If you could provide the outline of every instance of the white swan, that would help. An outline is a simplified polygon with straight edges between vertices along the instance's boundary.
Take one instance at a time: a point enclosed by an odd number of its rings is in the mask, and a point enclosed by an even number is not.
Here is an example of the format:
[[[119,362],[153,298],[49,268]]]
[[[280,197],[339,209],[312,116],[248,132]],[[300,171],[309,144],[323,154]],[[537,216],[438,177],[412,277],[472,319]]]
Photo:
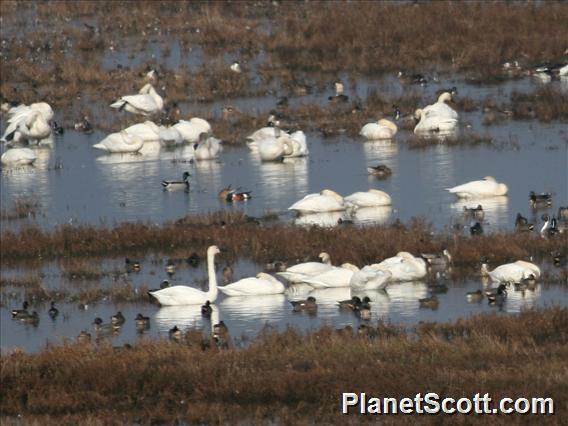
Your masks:
[[[194,144],[195,158],[197,160],[209,160],[216,159],[222,151],[221,140],[210,136],[206,133],[201,133],[199,143]]]
[[[270,116],[268,121],[269,125],[257,130],[248,136],[246,138],[246,143],[249,149],[255,152],[258,148],[258,142],[264,139],[275,138],[279,136],[280,129],[278,127],[278,122],[273,120],[273,116]]]
[[[454,193],[461,198],[480,198],[506,195],[508,191],[507,185],[497,182],[492,176],[488,176],[482,179],[484,180],[473,181],[447,189],[450,193]]]
[[[427,275],[427,270],[426,263],[423,259],[414,257],[413,255],[407,252],[400,252],[394,257],[388,258],[377,264],[371,265],[372,268],[378,271],[387,271],[391,273],[391,276],[388,282],[395,282],[410,281],[420,279]]]
[[[325,252],[323,252],[318,255],[322,262],[307,262],[295,265],[288,268],[282,272],[278,272],[277,275],[281,276],[291,283],[298,283],[302,282],[302,279],[306,277],[322,273],[331,269],[332,267],[330,255]]]
[[[530,262],[520,260],[513,263],[504,264],[499,266],[493,270],[489,271],[487,263],[483,262],[481,266],[481,272],[482,276],[489,277],[493,282],[516,283],[520,282],[522,279],[529,278],[531,275],[535,278],[539,278],[541,274],[540,268],[536,265]]]
[[[12,148],[3,153],[0,159],[1,163],[6,165],[15,166],[28,165],[33,163],[37,159],[36,155],[34,151],[28,148]]]
[[[390,196],[385,192],[375,189],[370,189],[366,192],[356,192],[348,196],[344,197],[345,205],[349,208],[353,209],[369,207],[374,207],[387,206],[392,204],[392,200]]]
[[[148,83],[141,88],[138,94],[124,96],[110,105],[113,108],[121,110],[125,110],[132,113],[144,115],[150,115],[159,112],[163,109],[164,103],[162,97],[157,93],[152,85]]]
[[[178,120],[180,121],[172,126],[181,134],[184,141],[188,143],[195,143],[199,141],[199,136],[203,133],[210,133],[212,128],[210,124],[206,120],[196,117],[189,120]]]
[[[220,253],[218,246],[210,246],[207,251],[207,259],[209,283],[209,291],[205,292],[192,287],[180,285],[169,287],[163,289],[150,291],[149,294],[157,299],[161,305],[169,306],[170,305],[188,305],[203,304],[207,301],[214,303],[217,298],[218,293],[217,286],[217,281],[215,271],[214,259],[215,255]]]
[[[398,130],[396,124],[388,120],[384,119],[381,119],[376,122],[367,124],[363,126],[359,134],[369,140],[377,140],[390,139],[394,137]]]
[[[40,112],[36,111],[33,111],[27,115],[26,119],[19,122],[13,138],[14,142],[29,141],[35,141],[39,142],[40,140],[48,138],[51,134],[51,127]]]
[[[288,208],[288,210],[294,210],[300,213],[316,213],[340,211],[346,210],[343,198],[340,195],[333,191],[328,189],[324,189],[319,193],[306,195],[304,198],[298,201]]]
[[[254,277],[245,278],[225,286],[219,286],[218,289],[227,296],[245,296],[260,295],[279,294],[284,293],[285,289],[284,285],[274,277],[264,272],[260,272]]]
[[[313,288],[318,289],[340,287],[348,287],[350,284],[350,280],[355,272],[359,271],[359,268],[349,263],[345,263],[338,267],[333,267],[327,271],[319,274],[306,277],[301,282],[311,285]]]
[[[99,149],[113,153],[128,153],[137,152],[144,146],[144,140],[134,135],[132,135],[124,131],[113,133],[109,135],[97,144],[93,145],[93,148]]]
[[[138,123],[128,127],[123,131],[127,133],[141,139],[145,142],[159,141],[159,127],[153,122],[148,120],[142,123]]]
[[[428,117],[436,116],[450,118],[458,120],[459,116],[457,112],[445,102],[452,100],[452,96],[449,92],[445,92],[440,94],[436,103],[427,106],[422,109],[423,113]]]
[[[447,92],[443,92],[439,97],[436,103],[415,111],[415,117],[419,122],[414,129],[414,133],[439,132],[450,132],[456,129],[458,122],[458,113],[445,103],[446,101],[451,100],[451,94]]]
[[[309,155],[309,150],[307,146],[306,137],[305,133],[301,130],[295,132],[291,134],[289,139],[292,147],[292,152],[283,156],[289,158],[303,157]]]
[[[7,113],[7,127],[2,137],[2,141],[14,140],[16,142],[29,139],[36,140],[47,138],[51,133],[51,128],[49,124],[54,114],[50,105],[44,102],[30,104],[30,106],[22,104],[11,108]]]
[[[258,153],[262,161],[280,161],[284,156],[293,154],[293,147],[290,135],[279,131],[279,136],[268,138],[258,141]]]
[[[159,126],[158,133],[159,139],[162,144],[166,146],[175,146],[183,144],[184,140],[181,134],[175,127],[171,126],[168,127],[164,126]]]
[[[388,270],[378,270],[369,265],[362,268],[353,274],[349,283],[350,287],[355,291],[368,290],[381,290],[385,288],[392,276],[392,273]]]

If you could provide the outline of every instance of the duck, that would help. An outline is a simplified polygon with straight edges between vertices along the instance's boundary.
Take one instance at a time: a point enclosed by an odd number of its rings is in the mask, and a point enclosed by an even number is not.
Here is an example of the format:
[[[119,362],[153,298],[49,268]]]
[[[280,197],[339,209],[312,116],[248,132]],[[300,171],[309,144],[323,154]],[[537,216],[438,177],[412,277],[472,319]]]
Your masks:
[[[446,267],[452,263],[452,257],[448,249],[444,248],[442,253],[422,253],[421,256],[429,265],[433,266],[437,266]]]
[[[488,300],[489,304],[494,304],[501,305],[504,301],[507,296],[506,284],[501,284],[495,289],[486,291],[485,294]]]
[[[231,184],[229,186],[221,190],[218,194],[219,198],[223,201],[229,202],[240,201],[244,201],[252,198],[251,193],[253,191],[240,191],[239,188],[235,189],[231,189]]]
[[[536,288],[536,278],[533,273],[528,276],[528,277],[521,279],[518,283],[514,283],[515,292],[516,291],[524,291],[528,289],[533,290]]]
[[[332,269],[331,259],[329,254],[325,252],[321,252],[318,257],[322,262],[307,262],[294,265],[281,272],[277,272],[277,275],[282,277],[291,283],[297,283],[302,282],[302,279],[308,276],[316,275]]]
[[[344,300],[343,301],[339,301],[338,304],[339,309],[344,310],[349,310],[353,311],[358,305],[362,303],[362,301],[358,296],[354,296],[350,299]],[[366,300],[367,298],[370,303],[370,299],[367,297],[365,297]]]
[[[165,191],[183,190],[190,191],[190,183],[189,179],[192,175],[187,171],[183,173],[181,181],[171,180],[164,180],[160,183]]]
[[[481,221],[485,218],[485,213],[481,204],[478,204],[477,207],[467,208],[469,207],[464,206],[464,215],[467,217]]]
[[[351,210],[355,210],[359,208],[387,206],[392,204],[392,200],[389,194],[383,191],[375,189],[370,189],[366,192],[356,192],[343,198],[346,207]]]
[[[199,264],[201,260],[200,256],[196,253],[194,251],[186,260],[186,262],[191,266],[195,268],[195,267],[199,266]]]
[[[182,339],[183,335],[182,331],[176,325],[168,331],[168,335],[170,339],[170,340],[179,341]]]
[[[74,130],[88,134],[89,134],[94,132],[94,128],[89,120],[88,116],[83,116],[81,119],[74,124]]]
[[[209,300],[207,300],[204,305],[201,306],[201,312],[202,316],[206,317],[210,317],[213,310],[211,303]]]
[[[222,150],[221,140],[210,136],[208,133],[202,133],[199,138],[199,142],[194,144],[195,160],[201,161],[202,160],[212,160],[217,159]]]
[[[482,301],[484,296],[482,291],[481,290],[477,290],[475,291],[466,293],[466,300],[469,302],[478,302]]]
[[[219,291],[220,291],[227,296],[252,296],[261,295],[280,294],[284,293],[285,289],[284,285],[278,280],[269,274],[261,272],[254,277],[245,278],[227,285],[218,287]]]
[[[496,179],[490,176],[486,176],[481,180],[473,181],[450,188],[445,189],[448,191],[455,194],[460,198],[481,198],[499,196],[503,196],[507,194],[508,188],[506,184],[497,182]]]
[[[30,165],[34,163],[37,159],[35,152],[29,148],[12,148],[5,151],[0,158],[0,162],[5,165],[10,166],[21,166]]]
[[[80,344],[86,344],[91,342],[91,334],[86,331],[87,330],[82,330],[77,337],[77,342]]]
[[[501,283],[512,283],[519,282],[523,279],[532,275],[537,279],[541,276],[541,271],[539,267],[533,263],[521,260],[511,263],[501,265],[489,272],[487,259],[483,257],[481,267],[481,275],[490,278],[492,282]]]
[[[208,300],[213,304],[217,298],[218,293],[214,262],[215,256],[221,252],[217,246],[213,245],[207,249],[207,259],[209,282],[209,291],[205,292],[192,287],[180,285],[158,290],[152,290],[148,292],[152,297],[156,298],[160,304],[165,306],[203,304]]]
[[[111,324],[114,326],[120,326],[124,324],[125,322],[125,318],[121,312],[122,311],[118,311],[115,315],[111,316]]]
[[[543,193],[537,194],[533,191],[531,191],[529,195],[529,204],[533,207],[551,206],[552,204],[552,194],[548,192],[549,193]]]
[[[402,71],[397,72],[397,76],[401,83],[406,84],[414,84],[418,85],[425,86],[428,82],[427,78],[422,74],[420,73],[409,73]]]
[[[134,272],[139,272],[141,268],[141,266],[140,262],[136,260],[132,260],[128,258],[125,258],[125,265],[127,273]]]
[[[29,324],[36,326],[39,324],[39,320],[40,320],[38,312],[34,311],[32,313],[26,312],[18,314],[15,318],[20,321],[24,323]]]
[[[17,318],[19,314],[20,315],[24,314],[28,314],[28,310],[29,304],[27,301],[24,301],[22,305],[22,309],[12,309],[11,312],[12,318]]]
[[[59,312],[59,310],[55,307],[55,303],[53,300],[50,305],[50,309],[48,311],[48,315],[53,319],[54,319],[58,316]]]
[[[223,280],[225,284],[230,284],[233,279],[233,270],[231,266],[227,265],[222,269]]]
[[[194,143],[198,142],[201,134],[203,133],[210,134],[212,130],[210,123],[204,119],[196,117],[194,117],[189,120],[180,120],[172,126],[182,137],[184,142],[189,143]]]
[[[335,95],[331,96],[328,97],[328,100],[332,103],[345,103],[349,101],[349,97],[348,96],[344,94],[344,84],[340,81],[338,81],[334,83],[335,93]]]
[[[167,262],[165,268],[166,272],[170,277],[175,274],[176,270],[176,267],[174,262],[170,259],[169,258]]]
[[[372,265],[373,269],[391,272],[391,277],[389,278],[389,282],[400,282],[418,280],[426,276],[427,272],[426,262],[422,258],[418,258],[407,252],[400,252],[395,256],[384,260],[378,264]]]
[[[518,212],[515,221],[515,230],[518,232],[529,232],[534,230],[534,224],[528,222],[528,219],[524,217],[519,213]]]
[[[133,135],[125,131],[113,133],[106,137],[101,141],[93,146],[93,148],[98,149],[112,153],[134,153],[140,151],[144,144],[144,140],[135,135]]]
[[[567,262],[567,260],[566,255],[559,251],[555,251],[551,253],[551,255],[554,266],[561,267],[565,266]]]
[[[352,289],[357,291],[364,290],[384,290],[392,276],[391,272],[387,270],[379,270],[368,265],[367,265],[359,270],[354,272],[350,280],[349,285]]]
[[[320,193],[310,194],[307,195],[302,199],[298,201],[288,208],[288,210],[292,210],[301,214],[331,212],[340,211],[344,211],[346,208],[343,197],[342,197],[334,191],[328,189],[324,189]]]
[[[378,120],[377,122],[368,123],[363,126],[359,134],[364,137],[368,140],[381,140],[392,139],[396,134],[398,130],[396,124],[388,120],[383,118]]]
[[[291,304],[294,312],[304,312],[302,311],[312,312],[317,310],[317,307],[316,298],[312,296],[309,296],[308,298],[304,300],[294,301],[290,301]]]
[[[369,320],[371,317],[371,311],[370,298],[366,297],[355,307],[354,312],[361,320]]]
[[[553,236],[563,232],[558,227],[558,221],[553,215],[552,219],[548,214],[544,214],[541,218],[544,222],[544,223],[539,233],[543,236]]]
[[[483,228],[482,224],[479,222],[475,222],[471,224],[469,229],[472,236],[477,235],[482,235],[484,231]]]
[[[163,98],[159,95],[151,84],[147,82],[140,90],[138,94],[124,96],[110,105],[111,108],[117,109],[120,111],[124,110],[136,114],[145,115],[145,116],[157,113],[163,110],[164,104]]]
[[[221,320],[220,322],[213,325],[212,330],[212,335],[215,341],[217,346],[221,349],[228,349],[230,344],[229,339],[229,331],[227,325]]]
[[[439,301],[437,296],[435,295],[431,295],[430,297],[424,298],[419,299],[419,303],[421,308],[428,308],[433,310],[437,309],[439,305]]]
[[[135,318],[135,324],[137,329],[148,329],[150,325],[150,318],[141,314],[139,312]]]
[[[304,277],[301,282],[308,284],[316,289],[320,289],[340,287],[349,287],[352,276],[355,272],[359,271],[359,268],[349,263],[345,263],[338,267],[332,267],[328,270],[321,273]]]
[[[98,334],[114,334],[118,332],[120,328],[120,325],[108,324],[104,324],[102,318],[98,317],[96,317],[93,323],[95,330]]]
[[[379,178],[385,178],[391,175],[392,175],[392,171],[388,166],[384,165],[378,165],[376,166],[371,166],[367,168],[368,175],[369,174],[375,176]]]
[[[290,133],[289,141],[291,148],[291,154],[288,148],[286,152],[283,157],[286,158],[293,158],[304,157],[309,155],[309,150],[307,145],[306,136],[304,132],[300,130]]]
[[[568,220],[568,207],[561,207],[563,206],[559,207],[557,217],[561,220]]]
[[[240,64],[238,61],[234,61],[230,66],[230,70],[233,72],[237,73],[241,73],[242,71]]]

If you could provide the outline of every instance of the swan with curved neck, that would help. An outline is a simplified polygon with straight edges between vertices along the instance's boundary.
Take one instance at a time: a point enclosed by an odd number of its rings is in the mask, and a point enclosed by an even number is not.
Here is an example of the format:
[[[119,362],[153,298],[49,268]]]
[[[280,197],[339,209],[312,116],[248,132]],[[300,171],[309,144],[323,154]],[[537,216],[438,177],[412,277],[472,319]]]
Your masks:
[[[530,262],[519,260],[515,262],[501,265],[490,271],[487,263],[484,259],[481,266],[481,273],[482,277],[489,277],[493,282],[506,283],[516,283],[531,276],[535,278],[539,278],[541,274],[540,268],[536,265]]]
[[[207,251],[207,260],[209,284],[209,290],[206,292],[187,286],[181,286],[183,285],[169,287],[162,289],[148,292],[149,294],[157,299],[161,305],[167,306],[178,305],[184,305],[203,304],[207,301],[214,303],[218,296],[218,292],[214,261],[215,255],[220,253],[218,246],[210,246]]]
[[[395,123],[383,118],[374,123],[369,123],[363,126],[359,134],[369,140],[376,140],[391,139],[397,133],[398,129]]]

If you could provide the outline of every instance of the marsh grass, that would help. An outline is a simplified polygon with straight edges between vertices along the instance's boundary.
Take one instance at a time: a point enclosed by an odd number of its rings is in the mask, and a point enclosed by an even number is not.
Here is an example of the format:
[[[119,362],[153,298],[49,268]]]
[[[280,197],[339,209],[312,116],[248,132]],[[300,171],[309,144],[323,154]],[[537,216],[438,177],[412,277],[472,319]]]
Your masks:
[[[35,218],[41,211],[41,205],[39,202],[27,197],[21,197],[15,199],[12,207],[6,208],[2,208],[0,211],[0,220],[5,221],[14,220],[28,218]]]
[[[130,349],[117,352],[108,344],[55,346],[35,355],[16,351],[0,357],[0,379],[3,384],[0,410],[4,415],[47,424],[64,421],[76,421],[85,416],[93,422],[117,422],[167,423],[176,422],[229,424],[256,422],[281,424],[345,423],[346,418],[340,414],[341,393],[346,391],[371,393],[383,396],[413,395],[424,390],[455,398],[488,392],[492,398],[537,396],[552,397],[555,402],[555,416],[539,418],[541,422],[559,423],[566,412],[568,374],[564,365],[568,352],[568,309],[553,308],[539,311],[526,311],[516,315],[483,314],[446,324],[421,324],[413,331],[383,323],[371,324],[365,336],[326,328],[302,334],[293,329],[280,332],[267,329],[243,349],[233,347],[221,351],[197,330],[189,330],[179,344],[145,339]],[[500,422],[500,417],[487,416],[475,418],[475,423]],[[425,417],[424,422],[438,423],[441,418]],[[521,423],[530,421],[529,417],[513,417]]]

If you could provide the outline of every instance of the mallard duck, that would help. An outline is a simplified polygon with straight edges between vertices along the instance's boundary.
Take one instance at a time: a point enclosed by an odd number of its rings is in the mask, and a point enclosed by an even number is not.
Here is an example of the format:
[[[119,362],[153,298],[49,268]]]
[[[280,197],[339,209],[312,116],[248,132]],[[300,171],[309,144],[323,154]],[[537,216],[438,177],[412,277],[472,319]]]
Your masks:
[[[29,324],[34,325],[34,326],[38,324],[40,319],[39,318],[39,314],[35,311],[34,310],[31,314],[27,312],[18,314],[15,318],[19,320],[22,322]]]
[[[527,277],[522,279],[518,282],[513,284],[516,291],[524,291],[528,289],[534,290],[536,287],[536,279],[534,275],[535,274],[531,274]]]
[[[183,335],[182,331],[176,325],[168,331],[168,335],[170,339],[176,341],[180,341]]]
[[[55,301],[54,303],[52,300],[50,309],[48,311],[48,315],[53,319],[54,319],[58,316],[59,312],[57,308],[55,306]]]
[[[189,191],[190,185],[189,179],[192,175],[188,172],[183,172],[183,176],[181,181],[169,180],[164,180],[161,182],[163,189],[168,191],[179,190],[183,189],[184,190]]]
[[[369,320],[371,317],[371,312],[370,299],[366,296],[360,303],[355,306],[354,312],[363,320]]]
[[[495,289],[486,291],[485,294],[488,300],[489,304],[502,304],[507,296],[506,284],[501,284]]]
[[[432,295],[432,296],[425,298],[419,299],[419,303],[421,308],[437,309],[439,305],[439,301],[436,295]]]
[[[139,312],[135,318],[135,321],[136,327],[139,331],[142,330],[148,329],[150,326],[150,318],[141,314]]]
[[[12,318],[17,318],[19,314],[20,315],[28,314],[28,312],[27,310],[29,306],[29,303],[26,301],[24,301],[22,305],[22,309],[13,309],[11,312]]]
[[[483,233],[483,228],[480,222],[475,222],[474,224],[470,226],[470,234],[473,235],[482,235]]]
[[[339,308],[343,310],[355,310],[356,307],[362,302],[360,298],[357,296],[353,296],[351,299],[340,301],[338,303]]]
[[[428,83],[428,79],[423,74],[419,73],[409,73],[402,71],[397,72],[397,76],[402,84],[412,84],[424,86]]]
[[[213,312],[213,309],[209,300],[207,300],[204,305],[201,306],[201,312],[202,316],[206,317],[210,317],[212,312]]]
[[[296,312],[301,312],[306,311],[308,312],[317,310],[317,306],[315,297],[310,296],[305,300],[294,301],[290,301],[290,302],[293,307],[293,311]]]
[[[518,212],[515,221],[515,230],[519,232],[526,232],[534,230],[534,224],[529,223],[527,218],[524,217],[519,213]]]
[[[537,194],[533,191],[531,191],[529,195],[529,204],[533,207],[540,207],[551,206],[552,204],[552,194],[550,193],[543,193]]]
[[[467,217],[481,221],[484,219],[485,215],[482,205],[479,204],[477,207],[469,208],[464,206],[464,215]]]
[[[467,291],[466,298],[468,302],[479,302],[483,300],[484,296],[483,297],[483,292],[480,290],[476,290],[478,291],[468,292]]]
[[[372,166],[367,168],[368,173],[379,178],[385,178],[391,175],[392,171],[388,166],[384,165],[378,165],[376,166]]]
[[[111,322],[113,326],[120,326],[125,323],[125,318],[121,312],[122,311],[118,311],[115,315],[111,316]]]

